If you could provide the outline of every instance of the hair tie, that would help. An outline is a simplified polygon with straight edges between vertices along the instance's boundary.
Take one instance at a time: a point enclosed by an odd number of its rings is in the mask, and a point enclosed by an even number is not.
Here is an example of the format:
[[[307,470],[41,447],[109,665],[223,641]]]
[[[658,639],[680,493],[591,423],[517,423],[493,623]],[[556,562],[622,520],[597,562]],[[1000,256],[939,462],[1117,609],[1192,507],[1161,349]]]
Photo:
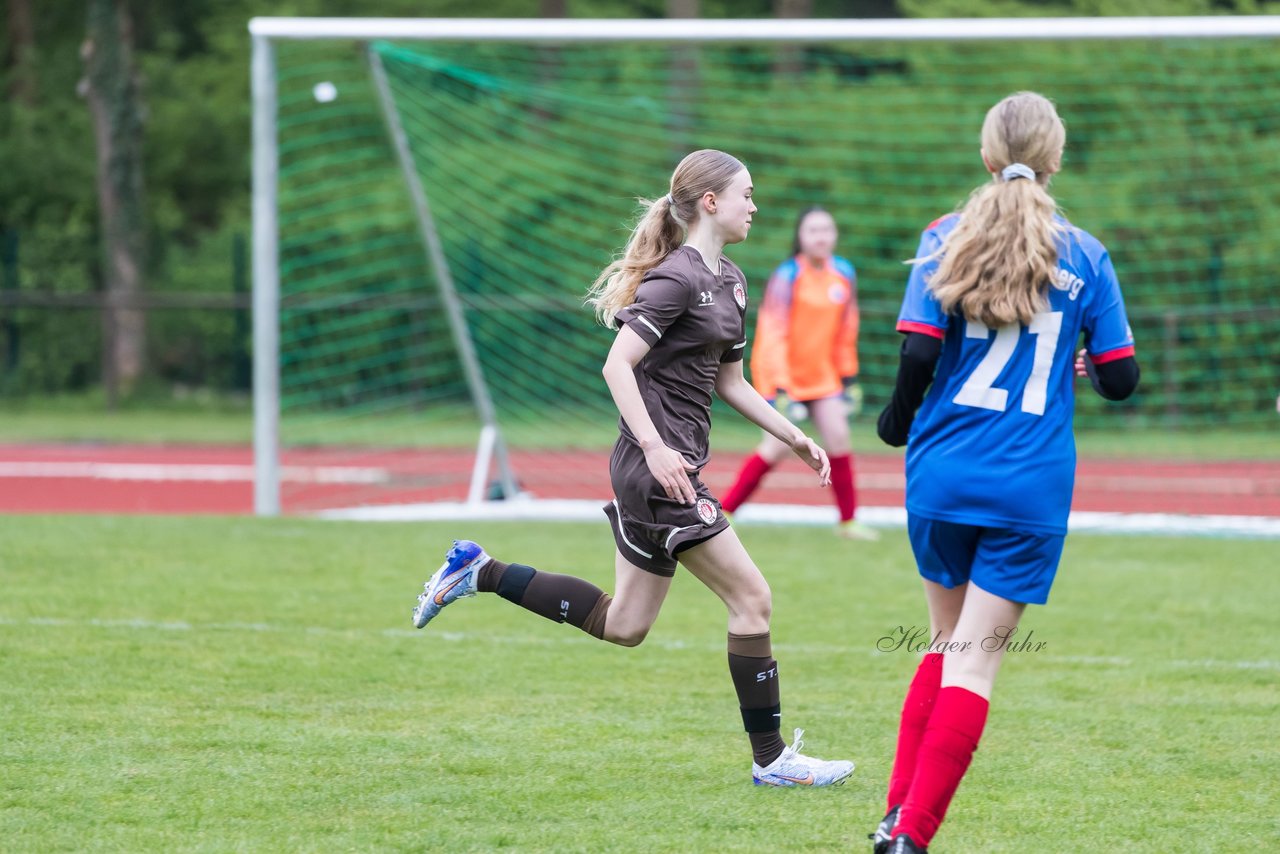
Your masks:
[[[1019,163],[1012,163],[1004,168],[1001,172],[1001,176],[1005,182],[1013,181],[1019,178],[1025,178],[1029,180],[1035,180],[1036,175],[1035,171],[1025,164]]]
[[[668,203],[668,205],[673,207],[675,206],[675,202],[671,193],[666,194],[666,200]]]

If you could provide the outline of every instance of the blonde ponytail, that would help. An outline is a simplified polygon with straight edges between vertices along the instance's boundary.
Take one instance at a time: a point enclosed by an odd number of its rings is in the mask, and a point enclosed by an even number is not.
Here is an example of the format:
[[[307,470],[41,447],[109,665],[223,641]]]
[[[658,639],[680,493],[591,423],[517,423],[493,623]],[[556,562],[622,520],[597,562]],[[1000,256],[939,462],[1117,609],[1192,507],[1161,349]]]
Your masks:
[[[988,165],[996,171],[993,182],[975,190],[960,212],[959,220],[935,256],[940,262],[928,285],[944,310],[995,328],[1016,323],[1028,325],[1036,313],[1048,307],[1048,289],[1057,267],[1057,243],[1063,227],[1055,218],[1058,207],[1046,187],[1058,167],[1065,142],[1065,129],[1051,102],[1036,93],[1020,92],[1003,99],[988,112],[982,128],[982,147]]]
[[[628,241],[622,256],[611,262],[599,275],[590,289],[587,302],[594,307],[597,318],[604,326],[612,327],[614,318],[618,311],[634,302],[636,291],[644,276],[680,245],[684,236],[684,228],[675,220],[669,196],[654,201],[639,200],[645,210]]]
[[[687,227],[698,215],[698,202],[707,192],[722,193],[737,174],[745,168],[735,157],[714,149],[702,149],[687,155],[674,170],[670,183],[670,193],[656,200],[640,200],[643,212],[631,235],[621,256],[610,263],[599,275],[589,290],[586,302],[594,308],[598,320],[605,326],[612,327],[616,313],[634,302],[636,292],[645,275],[682,244]]]

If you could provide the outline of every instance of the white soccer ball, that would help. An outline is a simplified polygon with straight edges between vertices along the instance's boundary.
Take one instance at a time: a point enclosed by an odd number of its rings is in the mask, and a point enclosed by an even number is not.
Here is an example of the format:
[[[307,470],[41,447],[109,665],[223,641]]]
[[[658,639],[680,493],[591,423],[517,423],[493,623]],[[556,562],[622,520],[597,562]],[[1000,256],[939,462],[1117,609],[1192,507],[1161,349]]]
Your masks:
[[[328,103],[333,101],[337,98],[338,92],[337,87],[331,82],[325,81],[316,84],[313,88],[313,95],[316,101],[322,103]]]

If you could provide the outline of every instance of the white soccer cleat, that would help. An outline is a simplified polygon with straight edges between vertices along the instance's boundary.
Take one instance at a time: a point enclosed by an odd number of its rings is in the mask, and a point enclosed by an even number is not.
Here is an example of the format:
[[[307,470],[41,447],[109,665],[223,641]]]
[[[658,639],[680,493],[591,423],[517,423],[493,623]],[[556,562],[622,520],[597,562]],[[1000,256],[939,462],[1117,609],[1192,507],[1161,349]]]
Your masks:
[[[850,519],[837,525],[835,530],[838,537],[848,540],[856,540],[873,542],[881,540],[879,532],[874,528],[855,519]]]
[[[446,555],[445,563],[434,573],[426,583],[413,612],[413,623],[416,628],[422,628],[439,613],[442,608],[459,598],[473,596],[477,593],[478,571],[489,562],[490,558],[478,544],[468,540],[456,541]]]
[[[765,768],[753,763],[753,784],[785,787],[794,786],[830,786],[843,784],[855,769],[852,761],[826,761],[803,755],[799,751],[803,744],[802,737],[804,730],[797,728],[794,732],[793,744],[785,749],[775,761]]]

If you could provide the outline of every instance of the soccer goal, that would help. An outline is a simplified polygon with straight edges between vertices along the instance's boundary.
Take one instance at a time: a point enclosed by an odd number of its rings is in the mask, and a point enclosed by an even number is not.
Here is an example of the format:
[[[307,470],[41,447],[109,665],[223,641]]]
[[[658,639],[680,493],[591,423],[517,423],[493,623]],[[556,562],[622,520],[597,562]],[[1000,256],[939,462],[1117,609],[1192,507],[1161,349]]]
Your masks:
[[[661,195],[675,162],[693,148],[723,147],[751,167],[760,209],[749,241],[728,251],[748,275],[753,309],[771,270],[788,257],[797,211],[816,203],[832,210],[842,231],[838,248],[859,270],[861,378],[868,411],[853,423],[862,507],[901,507],[901,457],[873,451],[873,415],[893,385],[898,340],[893,321],[920,230],[984,180],[977,135],[986,108],[1011,90],[1032,89],[1054,98],[1069,128],[1066,161],[1053,189],[1066,214],[1110,245],[1128,301],[1144,373],[1141,393],[1118,408],[1081,394],[1076,426],[1109,430],[1113,463],[1082,474],[1078,496],[1106,487],[1095,508],[1280,516],[1280,468],[1263,446],[1276,427],[1280,369],[1280,301],[1272,279],[1280,263],[1280,17],[936,20],[529,20],[256,18],[252,23],[256,511],[419,516],[433,508],[547,506],[526,498],[565,500],[556,512],[595,516],[611,494],[606,463],[618,419],[599,371],[612,338],[583,305],[584,290],[625,240],[639,197]],[[759,434],[732,412],[716,410],[709,484],[721,493]],[[762,502],[797,505],[803,518],[823,518],[829,500],[798,465],[771,474]],[[1142,465],[1178,453],[1186,506],[1168,507],[1168,484]],[[1243,443],[1234,461],[1221,460],[1224,438]]]

